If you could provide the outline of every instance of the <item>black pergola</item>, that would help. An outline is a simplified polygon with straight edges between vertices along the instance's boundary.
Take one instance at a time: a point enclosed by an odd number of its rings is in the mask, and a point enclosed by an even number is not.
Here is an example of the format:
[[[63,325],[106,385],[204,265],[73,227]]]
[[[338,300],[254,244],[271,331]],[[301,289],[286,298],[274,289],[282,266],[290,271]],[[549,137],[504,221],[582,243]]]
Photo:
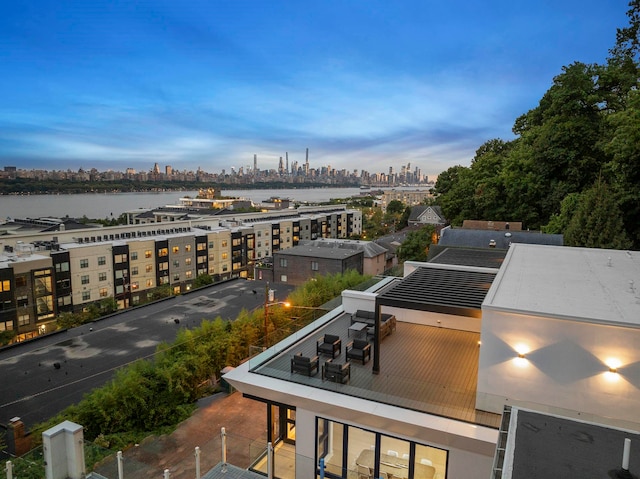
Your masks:
[[[373,373],[379,373],[380,358],[379,360],[380,346],[379,335],[381,306],[387,306],[406,309],[477,318],[481,318],[481,307],[485,297],[496,275],[496,272],[484,272],[432,267],[420,267],[400,281],[395,283],[376,297],[375,306],[376,317],[374,343],[374,358]]]

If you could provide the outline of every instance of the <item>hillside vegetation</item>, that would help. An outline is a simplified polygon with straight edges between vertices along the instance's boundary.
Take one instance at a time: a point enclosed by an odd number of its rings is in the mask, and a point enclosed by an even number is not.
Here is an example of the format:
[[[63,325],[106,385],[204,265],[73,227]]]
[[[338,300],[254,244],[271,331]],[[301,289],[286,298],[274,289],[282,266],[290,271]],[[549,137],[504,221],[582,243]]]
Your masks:
[[[633,0],[627,13],[629,26],[617,30],[616,43],[610,51],[605,65],[576,62],[563,68],[537,106],[515,120],[513,130],[516,137],[512,142],[494,138],[479,147],[469,167],[455,166],[440,174],[435,189],[438,203],[454,226],[466,219],[521,221],[525,227],[553,233],[565,233],[565,244],[577,246],[638,249],[640,245],[640,125],[639,54],[640,0]]]

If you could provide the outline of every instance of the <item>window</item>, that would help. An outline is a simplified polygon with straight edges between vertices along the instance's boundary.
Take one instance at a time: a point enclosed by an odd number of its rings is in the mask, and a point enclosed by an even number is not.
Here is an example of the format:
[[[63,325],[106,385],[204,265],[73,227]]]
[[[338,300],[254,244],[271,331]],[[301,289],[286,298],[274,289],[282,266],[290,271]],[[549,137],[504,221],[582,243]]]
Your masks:
[[[148,273],[152,272],[153,266],[151,265],[146,265],[145,270]]]
[[[185,245],[185,252],[190,252],[191,250],[192,249],[190,244],[186,244],[188,245]]]
[[[200,264],[205,263],[207,258],[205,257],[207,256],[198,256],[197,259],[197,263]]]
[[[317,417],[316,426],[316,453],[318,458],[325,458],[326,471],[337,477],[343,477],[342,470],[350,464],[359,464],[369,468],[371,474],[375,473],[375,477],[382,477],[388,475],[392,471],[403,470],[403,476],[412,479],[427,477],[434,477],[447,477],[447,471],[448,451],[420,444],[413,442],[324,419]],[[379,453],[379,462],[375,461]],[[375,449],[379,444],[379,450]],[[346,459],[347,463],[342,462]]]
[[[206,243],[198,243],[197,246],[197,251],[202,251],[206,250],[207,246]]]
[[[228,270],[228,264],[224,264],[222,267],[223,272],[229,271]]]
[[[150,250],[146,250],[145,253],[145,258],[147,258],[147,259],[152,257],[152,251]]]
[[[173,281],[179,281],[180,279],[180,275],[179,273],[175,273],[173,276]]]
[[[213,249],[215,244],[214,241],[210,241],[208,244],[208,248],[211,249]]]
[[[5,322],[0,322],[0,331],[14,330],[13,329],[13,322],[11,321],[7,321]]]
[[[168,262],[163,262],[158,265],[158,270],[160,271],[164,271],[168,270]]]
[[[208,258],[210,262],[216,261],[215,260],[215,256],[214,254],[210,254]]]
[[[89,263],[88,259],[80,259],[80,267],[83,268],[87,268],[89,267]]]
[[[179,253],[179,248],[180,250],[179,246],[173,246],[172,248],[172,252],[175,253]]]
[[[159,249],[158,250],[158,257],[163,257],[168,255],[168,249],[166,248],[161,248]]]
[[[192,261],[192,258],[186,258],[185,261],[185,265],[191,265]]]
[[[262,232],[260,231],[257,232],[257,237],[261,237],[262,236]]]
[[[10,280],[3,280],[1,281],[0,282],[0,292],[5,291],[11,291]]]
[[[134,267],[131,269],[131,273],[132,277],[134,275],[138,275],[139,272],[138,267]]]
[[[59,307],[66,306],[71,304],[71,296],[69,295],[65,296],[59,297],[57,299]]]
[[[226,260],[228,257],[228,253],[224,252],[223,254],[222,252],[222,256],[221,254],[223,260]]]
[[[134,261],[138,259],[138,252],[131,252],[131,260]]]
[[[89,291],[83,291],[82,294],[82,299],[83,301],[87,301],[91,299],[91,292]]]
[[[287,267],[287,258],[280,258],[280,266],[283,267]]]
[[[179,267],[180,265],[180,264],[179,260],[174,260],[173,262],[173,266],[175,267]]]
[[[236,246],[241,246],[241,239],[239,238],[234,238],[232,242],[232,246],[238,247]]]
[[[89,275],[84,275],[82,276],[81,277],[81,284],[86,285],[84,284],[89,284]]]
[[[288,275],[285,274],[281,275],[280,280],[281,282],[286,283],[287,281],[287,276]]]
[[[118,254],[114,256],[114,260],[116,264],[126,263],[128,255],[126,254]]]
[[[57,283],[57,287],[61,289],[63,289],[70,288],[71,284],[69,279],[64,279],[62,280],[58,280]]]
[[[134,290],[138,290],[139,288],[139,283],[137,282],[132,282],[131,285],[131,289]]]
[[[147,287],[152,287],[153,285],[153,280],[151,279],[147,279],[146,284]]]
[[[221,245],[222,248],[224,248],[228,247],[228,241],[226,240],[222,240]]]
[[[56,272],[68,272],[70,267],[69,264],[69,262],[62,262],[64,263],[59,263],[55,265]]]
[[[18,325],[21,326],[25,326],[29,324],[30,320],[29,314],[18,315]]]
[[[107,297],[108,295],[108,289],[106,288],[100,288],[99,293],[101,298],[102,297]]]
[[[317,261],[311,261],[311,270],[314,271],[318,271],[319,269],[319,265]]]
[[[192,278],[192,273],[193,275],[192,271],[189,271],[185,272],[185,277],[188,279]]]
[[[106,263],[106,258],[105,256],[101,256],[99,257],[98,258],[98,265],[105,265]]]
[[[20,307],[26,307],[28,304],[28,296],[26,295],[21,295],[16,297],[17,306]]]
[[[99,281],[106,281],[107,279],[107,273],[105,272],[100,272],[99,275]]]

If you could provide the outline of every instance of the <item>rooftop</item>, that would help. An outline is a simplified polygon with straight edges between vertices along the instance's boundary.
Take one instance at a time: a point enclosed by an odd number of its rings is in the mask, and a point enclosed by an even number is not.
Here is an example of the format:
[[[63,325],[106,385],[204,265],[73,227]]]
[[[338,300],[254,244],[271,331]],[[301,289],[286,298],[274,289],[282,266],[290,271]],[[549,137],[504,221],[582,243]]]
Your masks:
[[[344,259],[363,254],[363,252],[358,250],[335,248],[324,248],[319,246],[305,245],[299,245],[294,247],[278,251],[273,255],[284,256],[292,256],[309,257],[329,259]]]
[[[560,248],[537,245],[513,244],[497,277],[485,301],[485,306],[495,310],[518,311],[539,315],[546,315],[606,324],[640,327],[640,252],[632,251],[609,250],[603,255],[603,250],[592,248]]]
[[[477,333],[399,322],[395,331],[380,343],[380,374],[372,373],[373,359],[364,365],[352,360],[350,382],[342,384],[322,380],[321,371],[311,377],[290,372],[290,357],[297,353],[307,356],[316,356],[316,340],[326,334],[334,334],[340,336],[342,343],[342,352],[335,362],[344,362],[346,344],[353,338],[349,336],[350,314],[342,313],[323,327],[314,331],[273,358],[253,369],[254,373],[298,384],[335,392],[355,397],[493,428],[499,428],[500,415],[475,410],[475,400],[478,366],[478,342],[481,336]],[[328,357],[320,357],[320,369]]]
[[[613,428],[590,422],[576,420],[523,409],[512,408],[510,414],[510,422],[507,429],[508,433],[502,476],[505,479],[530,479],[560,477],[564,478],[607,477],[616,477],[615,473],[621,469],[625,438],[632,439],[632,445],[628,471],[636,477],[640,469],[640,455],[637,451],[640,443],[640,433]]]

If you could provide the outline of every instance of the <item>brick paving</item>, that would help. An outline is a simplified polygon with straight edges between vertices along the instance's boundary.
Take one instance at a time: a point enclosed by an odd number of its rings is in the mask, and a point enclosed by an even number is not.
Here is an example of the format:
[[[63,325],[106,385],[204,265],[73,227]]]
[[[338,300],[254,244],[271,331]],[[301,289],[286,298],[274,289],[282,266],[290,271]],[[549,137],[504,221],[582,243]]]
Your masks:
[[[198,408],[191,417],[179,425],[174,432],[168,435],[148,437],[139,444],[123,452],[124,477],[147,478],[161,478],[165,469],[169,469],[171,479],[194,479],[196,471],[194,454],[196,445],[200,448],[201,476],[221,461],[221,427],[225,428],[227,436],[227,462],[246,469],[255,452],[264,446],[266,439],[266,404],[244,398],[239,391],[231,394],[220,393],[200,401]],[[95,467],[95,472],[109,479],[118,479],[116,458],[114,454]]]

